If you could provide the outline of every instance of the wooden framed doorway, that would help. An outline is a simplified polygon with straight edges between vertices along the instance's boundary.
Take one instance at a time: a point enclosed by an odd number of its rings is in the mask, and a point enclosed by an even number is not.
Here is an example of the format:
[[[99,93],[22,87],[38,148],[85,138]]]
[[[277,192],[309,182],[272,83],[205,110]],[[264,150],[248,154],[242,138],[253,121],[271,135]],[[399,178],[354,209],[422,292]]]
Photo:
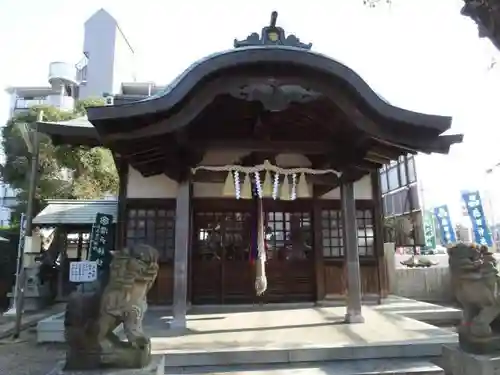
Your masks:
[[[190,272],[191,276],[190,290],[192,304],[241,304],[263,302],[296,302],[313,301],[315,297],[315,285],[312,214],[312,205],[310,201],[297,201],[289,202],[265,200],[264,205],[266,228],[268,292],[262,297],[255,296],[254,284],[255,278],[255,267],[251,260],[251,233],[255,220],[256,209],[255,202],[251,200],[212,199],[193,199],[193,241]]]
[[[316,285],[314,261],[313,227],[312,216],[312,200],[283,201],[267,199],[263,204],[267,229],[266,235],[267,243],[267,262],[266,266],[268,282],[268,290],[262,299],[266,302],[308,302],[316,300]]]

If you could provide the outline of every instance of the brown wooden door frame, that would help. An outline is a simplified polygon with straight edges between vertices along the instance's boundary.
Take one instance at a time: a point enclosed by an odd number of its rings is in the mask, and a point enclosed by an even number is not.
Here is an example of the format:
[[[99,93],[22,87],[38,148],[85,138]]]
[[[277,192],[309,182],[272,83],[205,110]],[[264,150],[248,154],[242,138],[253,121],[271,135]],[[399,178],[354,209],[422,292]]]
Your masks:
[[[268,262],[268,278],[271,282],[269,298],[265,297],[260,300],[272,302],[286,302],[295,298],[299,300],[315,300],[317,285],[315,270],[315,258],[314,213],[312,200],[278,201],[266,199],[263,206],[267,222],[269,212],[294,213],[302,212],[307,213],[310,221],[310,232],[312,249],[307,259],[299,260],[285,260],[278,263],[272,261]],[[254,266],[248,261],[248,268],[245,262],[237,260],[232,262],[226,258],[226,248],[221,253],[220,267],[215,276],[219,281],[220,285],[214,295],[213,303],[231,303],[241,297],[241,303],[250,303],[260,301],[253,293]],[[194,303],[201,299],[195,295],[196,291],[193,287],[196,277],[204,277],[208,275],[196,274],[200,260],[195,258],[199,225],[196,219],[196,215],[201,212],[247,212],[255,217],[255,206],[251,200],[220,199],[201,199],[193,198],[192,224],[192,248],[190,260],[190,300]],[[228,293],[228,286],[231,290],[230,280],[226,280],[229,274],[236,274],[244,279],[239,281],[244,285],[249,284],[248,291],[239,297]],[[284,284],[281,296],[272,295],[273,280],[280,275],[273,275],[273,269],[285,276],[279,281]],[[300,281],[300,274],[296,279],[292,278],[295,271],[304,269],[306,271]],[[289,295],[288,291],[305,289],[309,290],[302,295],[298,293]],[[241,291],[247,289],[242,286]],[[305,281],[306,285],[299,283]],[[244,296],[249,293],[248,298]],[[306,286],[310,282],[310,287]],[[287,287],[286,283],[290,283]]]
[[[199,234],[199,225],[196,219],[197,214],[202,212],[209,213],[223,212],[234,213],[239,212],[253,214],[253,208],[252,201],[220,198],[193,198],[192,227],[192,248],[190,262],[191,275],[190,276],[190,300],[194,303],[201,298],[194,293],[198,292],[193,287],[195,277],[203,277],[203,275],[196,275],[197,267],[201,261],[195,258],[198,239],[196,238]],[[227,259],[227,249],[223,248],[221,253],[221,257],[220,261],[212,261],[220,263],[218,269],[214,275],[219,281],[219,285],[218,289],[214,295],[213,303],[222,304],[226,303],[228,298],[226,294],[227,290],[226,279],[227,273],[227,267],[231,267],[230,263]],[[233,266],[234,267],[242,263],[236,262]],[[248,263],[249,271],[252,266]]]

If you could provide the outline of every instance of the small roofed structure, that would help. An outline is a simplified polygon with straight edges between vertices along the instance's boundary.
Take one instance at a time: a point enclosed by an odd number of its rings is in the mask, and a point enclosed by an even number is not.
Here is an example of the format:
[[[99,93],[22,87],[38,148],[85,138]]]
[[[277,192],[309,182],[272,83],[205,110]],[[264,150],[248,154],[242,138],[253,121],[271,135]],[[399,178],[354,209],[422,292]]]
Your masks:
[[[90,235],[98,213],[113,215],[114,220],[113,231],[116,224],[118,202],[114,200],[68,200],[48,200],[47,205],[33,220],[33,224],[39,228],[54,229],[50,231],[41,231],[45,234],[44,243],[45,251],[43,255],[44,263],[54,265],[60,270],[57,280],[57,291],[58,299],[64,299],[75,287],[74,283],[69,282],[69,268],[70,262],[88,259],[88,255],[90,243]]]
[[[97,213],[109,214],[116,218],[117,214],[117,200],[48,200],[47,205],[33,220],[33,224],[40,226],[57,226],[61,225],[66,226],[93,226]]]
[[[117,248],[142,241],[158,248],[161,255],[160,270],[152,302],[173,304],[175,324],[185,325],[186,304],[321,301],[334,298],[347,299],[348,322],[362,321],[361,300],[365,298],[383,298],[388,292],[384,255],[382,212],[378,168],[403,155],[421,152],[447,154],[452,144],[462,142],[462,135],[443,135],[451,127],[451,117],[422,114],[393,106],[379,96],[350,68],[329,57],[313,51],[311,44],[303,42],[276,25],[277,13],[273,13],[270,24],[242,41],[235,41],[234,49],[214,54],[194,63],[161,92],[140,101],[87,109],[89,124],[82,126],[42,123],[39,129],[59,143],[70,144],[103,145],[113,151],[120,177],[117,223]],[[255,296],[254,284],[262,286],[263,277],[267,279],[267,291],[260,297]]]

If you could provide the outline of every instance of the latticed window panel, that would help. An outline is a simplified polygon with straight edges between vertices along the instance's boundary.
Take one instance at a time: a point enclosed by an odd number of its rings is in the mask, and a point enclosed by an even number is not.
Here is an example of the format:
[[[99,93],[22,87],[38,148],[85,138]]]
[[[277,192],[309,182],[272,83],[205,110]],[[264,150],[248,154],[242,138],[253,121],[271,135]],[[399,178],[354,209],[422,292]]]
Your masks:
[[[322,243],[323,253],[324,258],[336,258],[344,256],[343,227],[341,211],[333,209],[331,210],[321,210]],[[360,256],[374,256],[374,238],[373,217],[372,210],[368,209],[357,209],[356,215],[358,242],[358,250]]]
[[[267,218],[266,223],[266,232],[267,254],[268,259],[290,260],[297,259],[311,259],[313,255],[312,250],[312,237],[311,214],[308,212],[291,212],[271,211],[266,213]]]
[[[154,247],[160,252],[160,261],[173,261],[175,245],[175,210],[171,209],[154,209],[156,208],[140,209],[131,208],[127,210],[127,229],[125,245],[130,246],[143,243]]]
[[[251,215],[247,212],[196,212],[194,219],[194,250],[193,255],[195,259],[206,260],[249,260],[250,242],[250,221]]]
[[[356,217],[358,232],[358,250],[360,256],[374,256],[374,226],[372,210],[368,209],[364,209],[362,210],[356,210]]]

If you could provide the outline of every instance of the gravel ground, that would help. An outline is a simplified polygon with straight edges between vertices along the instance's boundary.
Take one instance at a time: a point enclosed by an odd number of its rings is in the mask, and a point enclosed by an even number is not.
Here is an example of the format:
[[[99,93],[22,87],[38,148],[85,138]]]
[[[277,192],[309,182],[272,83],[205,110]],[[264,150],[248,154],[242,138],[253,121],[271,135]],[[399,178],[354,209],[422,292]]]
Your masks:
[[[38,345],[36,342],[36,333],[32,330],[25,330],[22,334],[19,340],[15,341],[8,339],[0,340],[0,375],[45,375],[53,369],[59,360],[64,359],[64,349],[62,345]]]

